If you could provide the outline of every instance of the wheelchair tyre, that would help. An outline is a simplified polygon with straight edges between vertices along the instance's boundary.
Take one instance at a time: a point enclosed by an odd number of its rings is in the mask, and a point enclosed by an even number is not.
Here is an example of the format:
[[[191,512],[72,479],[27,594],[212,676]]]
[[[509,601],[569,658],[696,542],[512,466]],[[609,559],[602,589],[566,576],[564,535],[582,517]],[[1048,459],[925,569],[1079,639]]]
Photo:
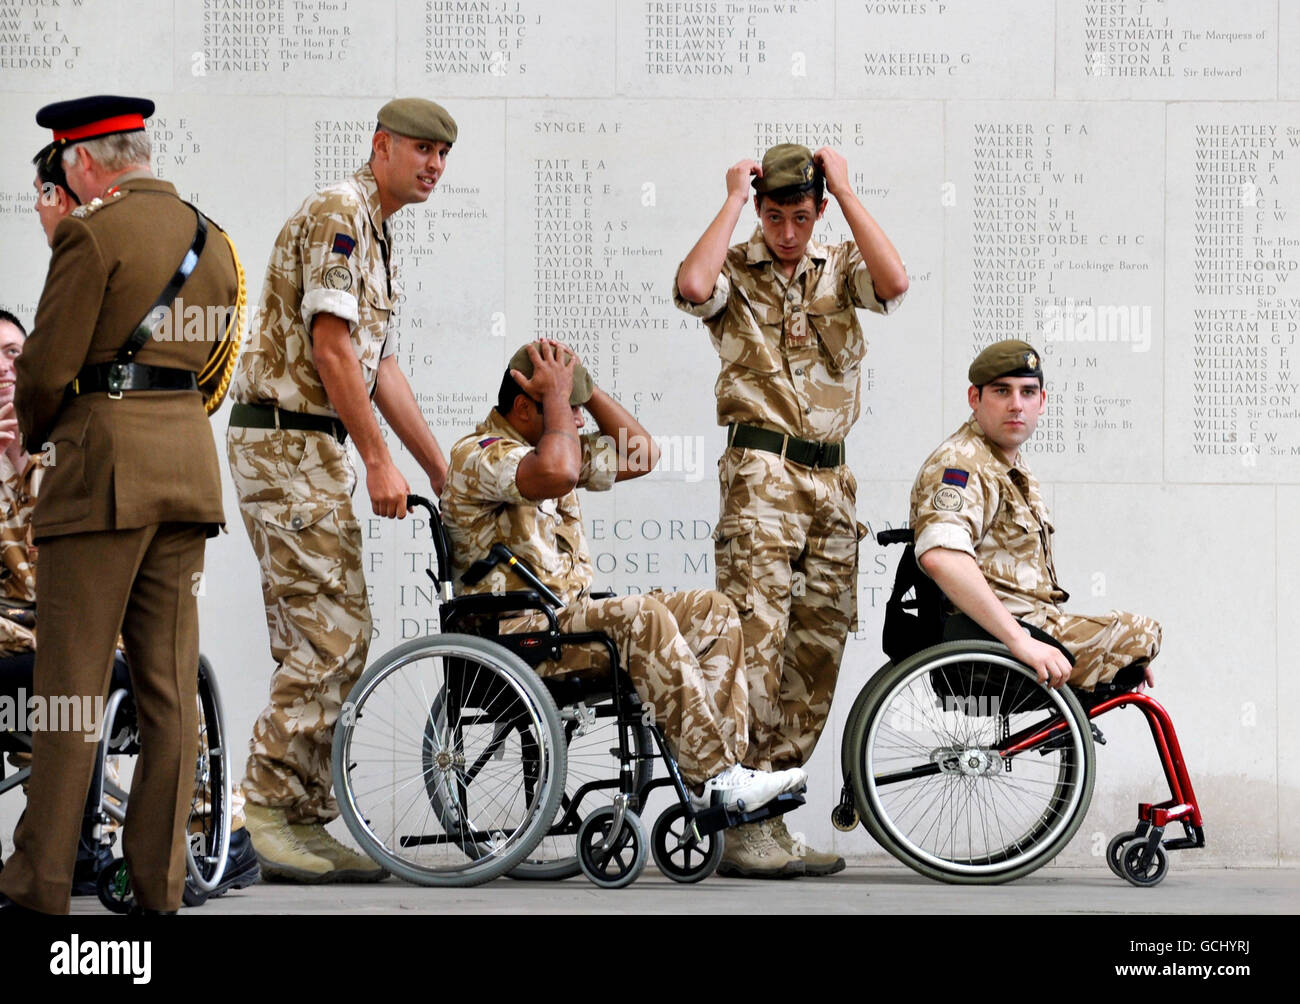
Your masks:
[[[96,891],[101,904],[112,913],[127,914],[135,903],[134,895],[130,880],[128,868],[124,859],[115,859],[98,873],[96,884]]]
[[[577,833],[578,856],[582,872],[597,886],[612,889],[625,887],[635,881],[645,867],[649,842],[643,822],[635,812],[628,810],[624,815],[622,825],[609,851],[602,852],[601,847],[612,827],[614,810],[611,804],[596,809],[584,819]]]
[[[1130,841],[1121,851],[1121,864],[1124,878],[1134,886],[1148,887],[1158,884],[1166,877],[1168,866],[1168,857],[1163,848],[1157,845],[1143,866],[1142,858],[1147,846],[1146,838]]]
[[[227,863],[231,826],[232,774],[220,696],[213,670],[207,659],[201,655],[198,670],[199,742],[195,766],[194,788],[186,849],[188,874],[182,900],[188,906],[201,905],[219,884]]]
[[[333,779],[341,814],[356,841],[376,862],[405,881],[428,886],[465,887],[488,881],[514,868],[541,839],[563,796],[566,760],[562,729],[553,700],[534,672],[514,654],[485,638],[447,633],[414,640],[387,652],[360,677],[336,725],[333,752]]]
[[[846,718],[843,733],[846,737],[852,733],[857,720],[873,695],[877,685],[893,664],[886,661],[869,679],[859,692]],[[850,743],[844,742],[841,751],[841,771],[844,778],[850,777],[853,769]],[[856,820],[850,830],[858,825]]]
[[[1137,837],[1136,830],[1118,834],[1108,843],[1106,854],[1107,864],[1113,874],[1120,878],[1126,878],[1122,863],[1122,855],[1124,845]]]
[[[651,831],[651,850],[656,865],[663,874],[675,882],[684,883],[698,882],[714,873],[723,856],[725,839],[722,830],[706,835],[699,841],[682,842],[687,828],[687,808],[679,803],[659,815]]]
[[[619,781],[618,734],[619,725],[614,715],[602,716],[601,711],[612,711],[612,699],[596,704],[596,724],[581,735],[577,734],[579,723],[569,715],[576,709],[568,707],[560,710],[566,746],[566,777],[565,790],[551,826],[533,849],[508,875],[516,880],[559,881],[578,875],[582,870],[578,857],[576,833],[586,812],[600,800],[608,801],[619,789],[617,784],[593,787],[604,782]],[[653,778],[655,752],[650,730],[646,725],[628,726],[628,746],[633,757],[633,789],[640,795]]]
[[[1000,883],[1022,877],[1051,860],[1078,831],[1090,802],[1095,771],[1094,749],[1088,720],[1069,688],[1051,689],[1037,683],[1035,674],[997,643],[966,641],[939,644],[892,667],[876,684],[846,740],[851,764],[850,778],[858,811],[872,836],[905,864],[929,878],[960,884]]]

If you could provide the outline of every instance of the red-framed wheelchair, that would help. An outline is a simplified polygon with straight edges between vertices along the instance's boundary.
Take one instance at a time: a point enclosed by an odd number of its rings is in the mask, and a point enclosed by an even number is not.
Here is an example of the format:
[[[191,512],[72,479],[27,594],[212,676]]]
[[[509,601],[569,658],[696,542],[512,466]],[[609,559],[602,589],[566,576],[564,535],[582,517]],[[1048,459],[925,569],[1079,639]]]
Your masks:
[[[1136,707],[1147,720],[1171,795],[1159,804],[1139,803],[1135,829],[1115,835],[1105,854],[1112,872],[1137,886],[1153,886],[1166,877],[1169,851],[1205,846],[1201,814],[1170,715],[1156,700],[1133,689],[1142,682],[1142,667],[1130,667],[1091,693],[1039,684],[1035,674],[963,615],[945,617],[942,592],[916,565],[909,528],[878,533],[880,545],[907,543],[886,611],[883,648],[890,659],[861,690],[848,717],[840,756],[844,782],[839,803],[832,809],[832,823],[845,832],[861,823],[884,848],[919,873],[941,881],[966,884],[999,883],[1023,877],[1050,861],[1075,835],[1089,807],[1096,773],[1095,742],[1106,742],[1093,720],[1119,707]],[[1166,827],[1180,823],[1183,835],[1165,839]],[[1037,631],[1039,639],[1064,647]]]

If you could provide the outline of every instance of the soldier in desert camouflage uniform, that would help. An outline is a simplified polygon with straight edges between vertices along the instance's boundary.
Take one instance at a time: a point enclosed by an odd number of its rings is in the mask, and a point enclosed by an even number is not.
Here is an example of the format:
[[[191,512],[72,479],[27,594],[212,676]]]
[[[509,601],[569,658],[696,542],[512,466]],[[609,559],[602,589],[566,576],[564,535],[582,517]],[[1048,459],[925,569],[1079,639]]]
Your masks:
[[[17,318],[5,311],[0,311],[0,657],[34,651],[35,551],[31,534],[31,520],[42,470],[40,458],[28,455],[22,447],[13,410],[14,365],[22,350],[25,332]]]
[[[968,399],[974,415],[927,458],[913,486],[910,511],[918,563],[941,587],[951,602],[1055,687],[1065,683],[1087,690],[1110,680],[1125,666],[1145,667],[1145,683],[1153,683],[1150,662],[1160,649],[1161,627],[1152,619],[1116,610],[1103,617],[1066,614],[1059,607],[1069,596],[1058,583],[1052,555],[1053,526],[1037,481],[1019,454],[1020,447],[1033,433],[1045,404],[1040,357],[1028,343],[1009,339],[987,347],[970,366]],[[1076,658],[1073,669],[1061,651],[1028,635],[1015,619],[1041,629],[1070,649]]]
[[[387,218],[404,206],[425,201],[441,175],[458,129],[444,108],[423,99],[399,99],[380,109],[370,160],[350,178],[310,196],[284,226],[270,257],[262,299],[236,379],[227,451],[243,518],[259,562],[275,669],[270,703],[254,725],[245,784],[249,828],[267,877],[309,882],[378,880],[385,874],[366,858],[338,843],[323,827],[338,814],[330,789],[332,730],[343,701],[364,667],[372,627],[361,561],[361,533],[350,500],[357,479],[344,442],[350,434],[366,468],[366,483],[375,515],[404,518],[409,487],[384,443],[370,398],[428,476],[435,493],[443,486],[446,462],[397,363],[388,321],[398,298]]]
[[[860,413],[860,366],[867,346],[855,311],[865,308],[886,315],[898,307],[909,281],[891,243],[852,192],[845,159],[827,147],[814,154],[802,146],[787,144],[768,150],[762,164],[744,160],[727,171],[727,203],[680,266],[673,293],[678,308],[703,319],[723,363],[716,387],[719,423],[728,427],[728,448],[720,461],[721,507],[716,533],[717,585],[738,606],[744,628],[755,736],[745,763],[759,768],[805,764],[826,722],[847,634],[855,621],[858,525],[855,511],[856,481],[844,462],[844,441]],[[796,873],[829,874],[844,867],[842,859],[795,842],[781,820],[741,828],[729,842],[719,873],[760,877]],[[811,239],[814,226],[826,209],[823,186],[839,203],[855,240],[827,247]],[[747,200],[752,176],[760,225],[747,242],[727,247]]]
[[[643,427],[619,404],[594,385],[572,353],[551,341],[523,347],[511,360],[494,410],[483,424],[453,447],[441,510],[452,541],[455,578],[499,541],[510,547],[567,605],[556,614],[562,632],[601,631],[614,637],[637,692],[652,710],[676,756],[685,781],[730,802],[742,798],[751,810],[779,794],[802,787],[807,777],[800,769],[774,774],[749,771],[739,765],[748,744],[748,691],[739,621],[731,601],[710,590],[591,599],[593,575],[576,489],[609,490],[615,482],[644,475],[658,462],[658,449]],[[541,664],[543,676],[587,668],[586,652],[566,646],[562,660]],[[473,587],[474,591],[500,591],[520,585],[500,567]],[[578,436],[583,406],[595,417],[601,435]]]

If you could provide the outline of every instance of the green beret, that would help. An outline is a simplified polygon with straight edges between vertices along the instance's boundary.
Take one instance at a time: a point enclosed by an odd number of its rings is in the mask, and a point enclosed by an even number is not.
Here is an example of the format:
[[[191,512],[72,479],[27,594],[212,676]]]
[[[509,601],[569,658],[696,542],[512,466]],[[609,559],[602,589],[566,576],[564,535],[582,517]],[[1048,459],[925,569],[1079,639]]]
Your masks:
[[[591,398],[594,391],[594,385],[590,375],[582,363],[578,362],[574,370],[573,385],[569,400],[570,406],[582,406]],[[530,342],[517,350],[508,363],[506,371],[517,370],[526,378],[531,378],[534,371],[534,365],[527,349],[536,342]]]
[[[975,359],[970,366],[968,374],[971,385],[981,387],[1000,377],[1037,377],[1041,384],[1043,377],[1040,354],[1028,343],[1021,340],[1003,340],[987,346]]]
[[[805,191],[812,191],[816,168],[812,153],[807,147],[796,144],[781,144],[768,150],[762,161],[763,176],[754,179],[753,186],[757,193],[766,194],[780,189],[793,188]]]
[[[418,98],[401,98],[390,101],[378,113],[378,124],[392,132],[412,138],[454,144],[458,133],[457,125],[451,115],[441,106],[429,100]]]

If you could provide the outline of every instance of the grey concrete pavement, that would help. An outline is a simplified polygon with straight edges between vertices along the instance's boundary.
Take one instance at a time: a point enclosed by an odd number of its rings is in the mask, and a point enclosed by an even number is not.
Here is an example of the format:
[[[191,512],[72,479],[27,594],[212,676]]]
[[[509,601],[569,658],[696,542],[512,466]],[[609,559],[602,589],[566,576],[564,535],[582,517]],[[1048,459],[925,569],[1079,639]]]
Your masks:
[[[1145,889],[1132,887],[1112,876],[1102,863],[1093,868],[1047,867],[1019,881],[1004,886],[962,887],[934,883],[900,866],[853,866],[833,877],[770,882],[713,877],[691,887],[675,884],[650,867],[629,889],[601,891],[581,877],[558,883],[520,882],[505,878],[471,889],[421,889],[393,879],[374,885],[320,886],[261,884],[211,901],[200,909],[206,914],[341,914],[351,915],[552,913],[569,914],[675,913],[716,914],[798,913],[811,914],[1206,914],[1292,914],[1300,912],[1300,869],[1200,869],[1181,867],[1176,854],[1163,884]],[[103,912],[96,900],[77,899],[72,906],[74,914]]]

